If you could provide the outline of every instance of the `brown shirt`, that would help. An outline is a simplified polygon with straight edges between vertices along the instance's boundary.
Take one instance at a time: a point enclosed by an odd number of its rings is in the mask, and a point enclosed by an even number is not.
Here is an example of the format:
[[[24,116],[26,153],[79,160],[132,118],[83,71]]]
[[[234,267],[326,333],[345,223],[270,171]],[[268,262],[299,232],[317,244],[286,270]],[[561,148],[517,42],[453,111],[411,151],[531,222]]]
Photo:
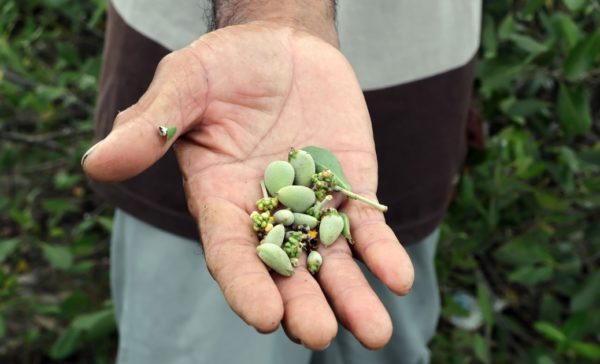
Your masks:
[[[379,181],[378,198],[390,207],[385,219],[403,243],[411,243],[422,239],[441,223],[449,200],[453,179],[462,164],[466,150],[465,129],[473,79],[474,60],[459,68],[429,78],[379,90],[364,92],[372,121],[379,164]],[[136,102],[150,84],[157,64],[169,51],[157,43],[145,37],[128,26],[110,7],[96,117],[96,137],[101,140],[110,132],[115,115]],[[170,150],[161,160],[140,175],[122,183],[110,184],[91,181],[93,189],[120,208],[137,217],[164,230],[192,239],[199,239],[197,226],[187,209],[180,174],[174,153]]]

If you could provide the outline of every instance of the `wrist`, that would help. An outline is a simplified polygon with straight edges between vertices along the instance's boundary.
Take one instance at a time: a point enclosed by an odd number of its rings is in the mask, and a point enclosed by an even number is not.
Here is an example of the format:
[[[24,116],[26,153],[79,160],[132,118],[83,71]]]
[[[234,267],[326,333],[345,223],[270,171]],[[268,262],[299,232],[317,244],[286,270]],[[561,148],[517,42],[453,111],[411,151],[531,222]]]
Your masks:
[[[215,28],[221,28],[232,25],[236,25],[259,21],[274,24],[309,33],[322,39],[336,47],[339,47],[338,35],[335,26],[335,0],[214,0],[214,22]]]

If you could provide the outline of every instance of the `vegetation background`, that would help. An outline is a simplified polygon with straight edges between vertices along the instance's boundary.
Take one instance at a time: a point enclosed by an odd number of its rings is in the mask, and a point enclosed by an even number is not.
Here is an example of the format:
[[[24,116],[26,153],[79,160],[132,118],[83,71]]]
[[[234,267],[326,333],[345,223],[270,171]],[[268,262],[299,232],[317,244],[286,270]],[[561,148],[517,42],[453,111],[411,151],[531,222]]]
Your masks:
[[[443,317],[432,345],[434,363],[600,363],[600,35],[600,3],[596,0],[488,0],[485,4],[475,98],[489,135],[486,145],[473,147],[444,229],[437,262],[443,300]],[[101,57],[106,0],[2,0],[0,10],[0,363],[112,363],[117,339],[108,288],[108,238],[111,227],[112,209],[90,193],[80,169],[79,158],[91,143],[93,110]],[[458,319],[466,315],[476,322],[471,329],[462,328]]]

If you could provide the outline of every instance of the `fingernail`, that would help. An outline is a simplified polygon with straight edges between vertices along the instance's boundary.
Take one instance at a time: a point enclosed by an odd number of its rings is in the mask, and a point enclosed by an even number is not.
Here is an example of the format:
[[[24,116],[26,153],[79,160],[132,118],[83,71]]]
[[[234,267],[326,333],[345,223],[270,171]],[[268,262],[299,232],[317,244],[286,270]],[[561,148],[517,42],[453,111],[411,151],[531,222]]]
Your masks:
[[[85,152],[81,159],[80,163],[83,168],[85,161],[93,151],[99,143],[96,143]]]

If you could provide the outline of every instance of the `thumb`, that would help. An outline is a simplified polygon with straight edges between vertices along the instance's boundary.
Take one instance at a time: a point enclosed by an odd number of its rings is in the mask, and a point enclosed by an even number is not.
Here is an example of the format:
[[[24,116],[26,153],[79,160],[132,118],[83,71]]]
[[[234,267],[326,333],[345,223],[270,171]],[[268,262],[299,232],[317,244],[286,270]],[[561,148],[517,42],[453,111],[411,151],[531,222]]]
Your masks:
[[[133,177],[148,168],[164,155],[174,142],[196,121],[201,119],[206,104],[207,84],[204,70],[200,57],[191,53],[196,49],[189,47],[170,54],[163,58],[158,66],[151,85],[137,103],[117,115],[112,130],[107,137],[90,148],[83,156],[81,162],[83,169],[88,176],[99,181],[120,181]],[[162,134],[160,128],[164,127],[169,129],[169,135]]]

